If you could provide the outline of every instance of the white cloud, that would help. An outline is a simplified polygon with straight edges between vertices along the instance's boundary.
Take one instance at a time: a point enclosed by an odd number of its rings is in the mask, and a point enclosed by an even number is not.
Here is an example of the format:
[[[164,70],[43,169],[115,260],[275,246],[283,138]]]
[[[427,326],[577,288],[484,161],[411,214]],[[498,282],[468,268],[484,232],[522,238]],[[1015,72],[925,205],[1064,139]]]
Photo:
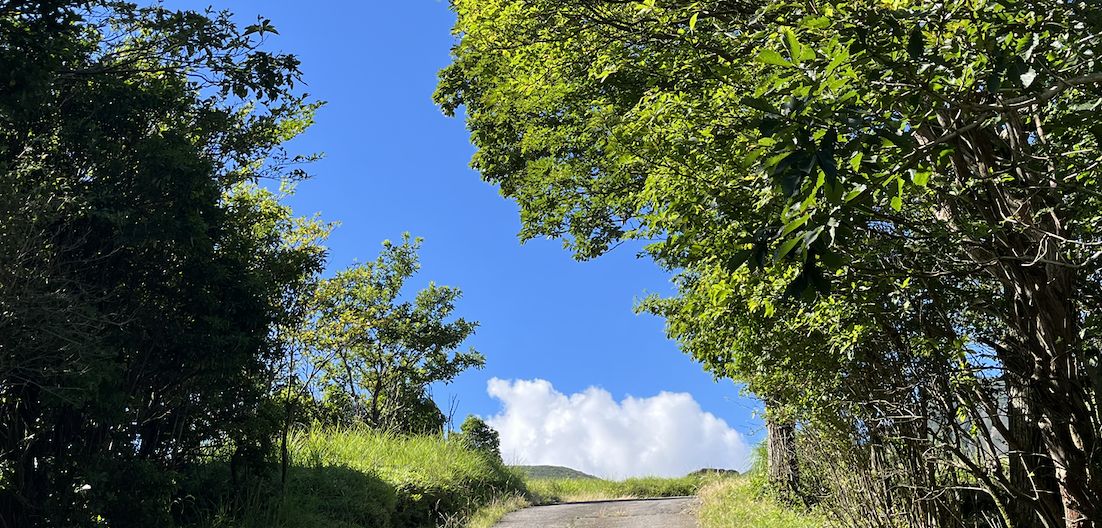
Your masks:
[[[502,455],[507,463],[530,465],[561,465],[606,478],[623,478],[631,476],[680,476],[703,467],[744,469],[749,449],[744,437],[710,413],[704,412],[690,394],[663,392],[651,398],[627,397],[618,404],[606,390],[591,387],[580,393],[567,396],[555,390],[550,382],[541,379],[508,381],[494,378],[488,382],[488,394],[503,401],[503,411],[486,421],[500,433]]]

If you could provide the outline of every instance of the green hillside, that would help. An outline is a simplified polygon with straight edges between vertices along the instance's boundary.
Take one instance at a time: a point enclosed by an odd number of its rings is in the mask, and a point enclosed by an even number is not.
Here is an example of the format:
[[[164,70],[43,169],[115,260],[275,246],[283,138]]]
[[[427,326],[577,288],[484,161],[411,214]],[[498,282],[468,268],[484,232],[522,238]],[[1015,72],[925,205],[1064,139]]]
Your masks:
[[[541,465],[536,465],[532,466],[511,466],[524,472],[526,477],[530,479],[598,479],[597,477],[569,468],[561,466]]]

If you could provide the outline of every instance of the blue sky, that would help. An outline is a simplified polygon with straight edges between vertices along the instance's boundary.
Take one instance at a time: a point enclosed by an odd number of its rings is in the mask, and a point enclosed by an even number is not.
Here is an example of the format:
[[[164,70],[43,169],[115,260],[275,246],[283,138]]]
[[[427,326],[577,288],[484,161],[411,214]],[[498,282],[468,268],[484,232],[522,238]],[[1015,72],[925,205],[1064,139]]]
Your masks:
[[[614,400],[657,397],[661,392],[690,393],[703,412],[713,414],[745,437],[761,438],[760,423],[751,416],[757,402],[741,399],[731,381],[715,382],[662,335],[662,319],[632,313],[633,300],[646,292],[671,293],[670,277],[648,260],[636,258],[634,248],[622,247],[594,261],[576,263],[557,241],[542,240],[520,245],[515,235],[520,228],[516,205],[504,199],[467,166],[473,151],[461,119],[448,119],[431,103],[438,70],[448,64],[454,18],[445,1],[419,0],[357,2],[221,0],[217,3],[170,0],[163,5],[173,9],[224,9],[233,12],[238,25],[254,23],[258,14],[270,19],[281,35],[271,37],[266,48],[299,56],[308,94],[329,103],[317,114],[317,124],[290,145],[292,153],[325,152],[325,159],[309,167],[315,178],[301,184],[289,203],[300,216],[320,212],[325,220],[342,222],[329,241],[331,270],[376,258],[383,239],[397,239],[404,231],[424,238],[421,272],[411,283],[419,288],[429,281],[459,287],[464,293],[456,312],[482,324],[468,344],[486,355],[486,369],[464,373],[451,384],[435,388],[436,400],[446,409],[450,395],[458,398],[456,426],[466,414],[505,416],[505,400],[488,395],[489,380],[547,380],[562,395],[580,395],[592,386],[608,392]]]

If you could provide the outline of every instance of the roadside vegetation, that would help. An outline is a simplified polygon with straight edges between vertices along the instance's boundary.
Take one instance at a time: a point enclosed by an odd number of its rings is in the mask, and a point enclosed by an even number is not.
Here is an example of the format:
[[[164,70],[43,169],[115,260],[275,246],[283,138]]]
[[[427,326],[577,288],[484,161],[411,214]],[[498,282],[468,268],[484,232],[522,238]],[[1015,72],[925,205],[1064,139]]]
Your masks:
[[[525,493],[505,493],[471,514],[463,526],[467,528],[488,528],[509,512],[533,506],[562,503],[696,495],[704,485],[718,480],[722,477],[696,475],[674,478],[648,477],[627,479],[622,481],[604,480],[587,475],[558,478],[524,478]],[[564,471],[568,468],[557,468],[560,473],[585,475],[578,472]]]
[[[754,483],[752,478],[747,476],[714,479],[702,486],[697,493],[701,500],[699,516],[703,528],[825,528],[829,525],[825,516],[799,508],[787,507],[760,494],[761,488]]]
[[[242,482],[248,489],[244,500],[230,485],[229,462],[211,462],[196,479],[183,513],[188,525],[206,528],[388,527],[460,525],[477,510],[509,497],[521,497],[525,488],[520,472],[506,467],[497,459],[454,438],[446,439],[439,435],[399,435],[373,430],[365,426],[333,427],[315,426],[292,433],[289,444],[291,460],[285,487],[281,490],[277,479],[258,477]]]
[[[594,479],[561,478],[547,479],[533,479],[526,481],[531,500],[536,504],[544,504],[637,498],[686,496],[695,494],[705,480],[701,477],[686,476],[677,478],[644,477],[640,478],[631,478],[621,481]]]
[[[704,527],[814,528],[826,525],[823,517],[787,508],[763,495],[761,475],[729,476],[710,474],[672,478],[646,477],[617,481],[592,478],[527,478],[521,468],[503,465],[490,446],[475,446],[468,441],[472,427],[447,439],[439,435],[399,435],[374,430],[366,426],[325,426],[318,424],[291,432],[288,445],[291,463],[284,488],[274,475],[242,475],[235,488],[229,459],[210,462],[190,474],[185,485],[187,500],[180,504],[178,514],[182,525],[200,528],[331,528],[437,526],[447,528],[490,528],[507,513],[532,506],[557,503],[698,495],[702,498],[700,516]]]
[[[765,403],[772,487],[783,497],[833,509],[847,526],[1038,528],[1102,523],[1102,322],[1097,309],[1102,290],[1102,79],[1096,58],[1102,53],[1102,9],[1095,3],[1048,0],[851,0],[735,2],[724,1],[455,0],[453,62],[440,72],[436,101],[447,115],[461,115],[476,148],[470,165],[519,209],[520,239],[558,238],[578,260],[591,260],[631,241],[647,242],[643,254],[674,275],[676,294],[642,298],[636,310],[665,318],[667,336],[717,379],[730,379]]]
[[[829,526],[827,514],[811,510],[801,505],[784,504],[769,490],[766,480],[766,453],[763,445],[754,451],[754,463],[750,473],[741,475],[709,473],[673,478],[645,477],[616,481],[588,478],[530,478],[525,481],[528,496],[513,496],[482,508],[471,519],[465,528],[487,528],[507,513],[530,506],[560,503],[696,495],[700,498],[699,517],[704,528],[824,528]]]

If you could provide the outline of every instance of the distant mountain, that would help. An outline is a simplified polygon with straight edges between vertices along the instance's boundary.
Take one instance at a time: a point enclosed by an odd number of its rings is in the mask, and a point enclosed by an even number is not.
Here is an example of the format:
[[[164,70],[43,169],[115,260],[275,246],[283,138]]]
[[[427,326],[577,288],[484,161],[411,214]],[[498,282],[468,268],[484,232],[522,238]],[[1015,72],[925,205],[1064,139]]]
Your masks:
[[[541,465],[533,466],[512,466],[523,471],[528,478],[535,479],[598,479],[597,477],[569,468],[561,466]]]

